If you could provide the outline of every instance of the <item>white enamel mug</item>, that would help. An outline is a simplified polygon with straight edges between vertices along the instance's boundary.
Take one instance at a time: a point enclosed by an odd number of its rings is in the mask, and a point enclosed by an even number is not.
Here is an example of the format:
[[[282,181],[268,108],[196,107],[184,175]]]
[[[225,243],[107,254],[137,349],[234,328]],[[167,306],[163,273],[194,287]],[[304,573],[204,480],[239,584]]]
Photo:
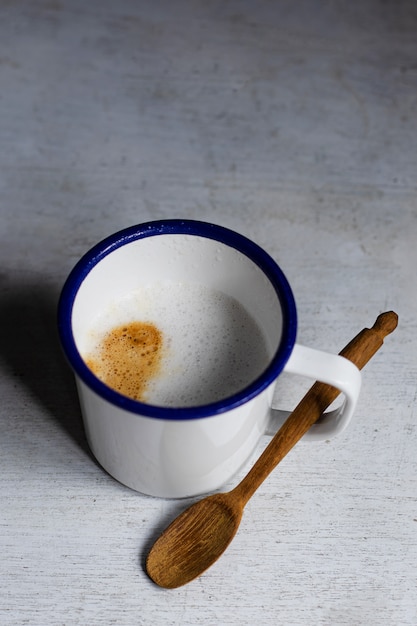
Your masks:
[[[191,220],[162,220],[130,227],[107,238],[89,251],[75,266],[63,287],[58,310],[58,327],[64,351],[75,374],[86,433],[91,450],[102,467],[117,480],[133,489],[148,495],[170,498],[188,497],[216,490],[229,480],[250,457],[262,435],[267,432],[276,411],[271,406],[276,380],[282,371],[301,375],[333,385],[344,394],[344,402],[339,408],[326,414],[305,436],[306,440],[327,439],[341,432],[350,421],[359,395],[361,380],[360,372],[352,363],[340,356],[323,352],[296,344],[297,315],[293,294],[284,274],[272,258],[260,247],[240,234],[217,225]],[[110,388],[95,376],[81,357],[84,339],[94,326],[98,315],[120,299],[146,285],[162,285],[188,282],[219,290],[237,300],[263,330],[271,355],[263,372],[242,390],[215,402],[198,406],[156,406],[131,399]]]

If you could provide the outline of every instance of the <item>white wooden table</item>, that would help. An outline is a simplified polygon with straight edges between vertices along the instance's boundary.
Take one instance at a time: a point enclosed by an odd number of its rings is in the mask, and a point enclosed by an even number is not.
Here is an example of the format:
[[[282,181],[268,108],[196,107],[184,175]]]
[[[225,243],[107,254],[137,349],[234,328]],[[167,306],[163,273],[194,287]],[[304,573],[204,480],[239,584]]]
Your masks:
[[[417,621],[417,14],[414,2],[236,1],[18,0],[0,3],[0,582],[0,623],[6,625],[291,625],[416,625]],[[122,487],[99,468],[88,453],[72,377],[62,357],[55,332],[55,304],[62,284],[77,258],[105,235],[135,223],[165,217],[197,218],[223,224],[255,239],[281,264],[293,286],[299,310],[299,342],[335,352],[382,311],[393,308],[400,316],[399,328],[364,371],[363,389],[354,422],[346,433],[328,443],[300,443],[248,504],[240,531],[225,555],[202,578],[176,591],[164,591],[151,584],[143,569],[144,556],[156,535],[187,503],[148,498]],[[294,403],[304,388],[303,383],[286,379],[279,384],[285,402]]]

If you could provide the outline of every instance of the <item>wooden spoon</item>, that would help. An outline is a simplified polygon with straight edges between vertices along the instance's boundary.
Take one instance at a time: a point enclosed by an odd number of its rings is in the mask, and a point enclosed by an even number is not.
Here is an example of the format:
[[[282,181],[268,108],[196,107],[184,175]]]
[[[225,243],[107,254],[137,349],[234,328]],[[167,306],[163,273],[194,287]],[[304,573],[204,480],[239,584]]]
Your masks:
[[[184,585],[200,575],[220,557],[237,532],[245,505],[264,480],[282,459],[317,420],[339,394],[338,390],[327,384],[316,382],[301,401],[277,433],[244,479],[230,492],[211,495],[192,505],[176,518],[156,541],[148,555],[146,563],[147,572],[151,579],[161,587],[174,588]],[[396,328],[399,317],[393,312],[388,312],[380,315],[371,329],[363,329],[339,354],[350,360],[360,369],[364,366],[382,345],[384,338]]]

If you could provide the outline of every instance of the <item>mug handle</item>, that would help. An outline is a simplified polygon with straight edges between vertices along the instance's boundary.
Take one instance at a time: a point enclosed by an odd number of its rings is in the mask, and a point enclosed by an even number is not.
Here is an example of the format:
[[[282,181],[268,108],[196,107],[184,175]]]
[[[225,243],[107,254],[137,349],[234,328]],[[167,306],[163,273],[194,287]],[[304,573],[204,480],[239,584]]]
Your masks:
[[[323,440],[339,434],[347,427],[353,415],[359,396],[362,378],[358,367],[349,360],[342,356],[295,344],[289,359],[286,364],[283,371],[287,373],[300,375],[329,384],[338,389],[344,394],[344,403],[336,409],[325,412],[318,422],[312,426],[304,437],[311,440]],[[267,434],[275,434],[277,429],[289,416],[290,412],[277,409],[271,409],[272,424],[268,427]]]

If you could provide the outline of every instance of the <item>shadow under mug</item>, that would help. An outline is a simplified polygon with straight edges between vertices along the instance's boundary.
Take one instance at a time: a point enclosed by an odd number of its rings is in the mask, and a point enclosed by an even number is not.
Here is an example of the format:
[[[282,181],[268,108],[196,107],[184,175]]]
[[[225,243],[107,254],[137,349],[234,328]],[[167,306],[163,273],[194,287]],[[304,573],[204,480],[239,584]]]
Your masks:
[[[194,496],[218,489],[232,477],[250,457],[260,439],[268,430],[276,410],[271,407],[275,383],[281,372],[289,372],[331,384],[345,394],[342,406],[328,413],[306,434],[305,439],[326,439],[340,433],[350,421],[359,395],[361,378],[358,369],[343,357],[296,344],[297,315],[292,291],[282,271],[273,259],[255,243],[234,231],[210,223],[179,219],[149,222],[128,228],[106,238],[83,256],[71,272],[62,290],[58,310],[58,325],[62,346],[75,375],[87,438],[93,454],[104,469],[120,482],[137,491],[153,496],[175,498]],[[158,406],[134,400],[117,392],[99,380],[87,366],[81,355],[82,338],[93,328],[98,315],[120,299],[146,285],[192,283],[219,291],[236,300],[250,314],[264,334],[270,351],[269,361],[260,375],[243,389],[213,403],[184,407]]]

